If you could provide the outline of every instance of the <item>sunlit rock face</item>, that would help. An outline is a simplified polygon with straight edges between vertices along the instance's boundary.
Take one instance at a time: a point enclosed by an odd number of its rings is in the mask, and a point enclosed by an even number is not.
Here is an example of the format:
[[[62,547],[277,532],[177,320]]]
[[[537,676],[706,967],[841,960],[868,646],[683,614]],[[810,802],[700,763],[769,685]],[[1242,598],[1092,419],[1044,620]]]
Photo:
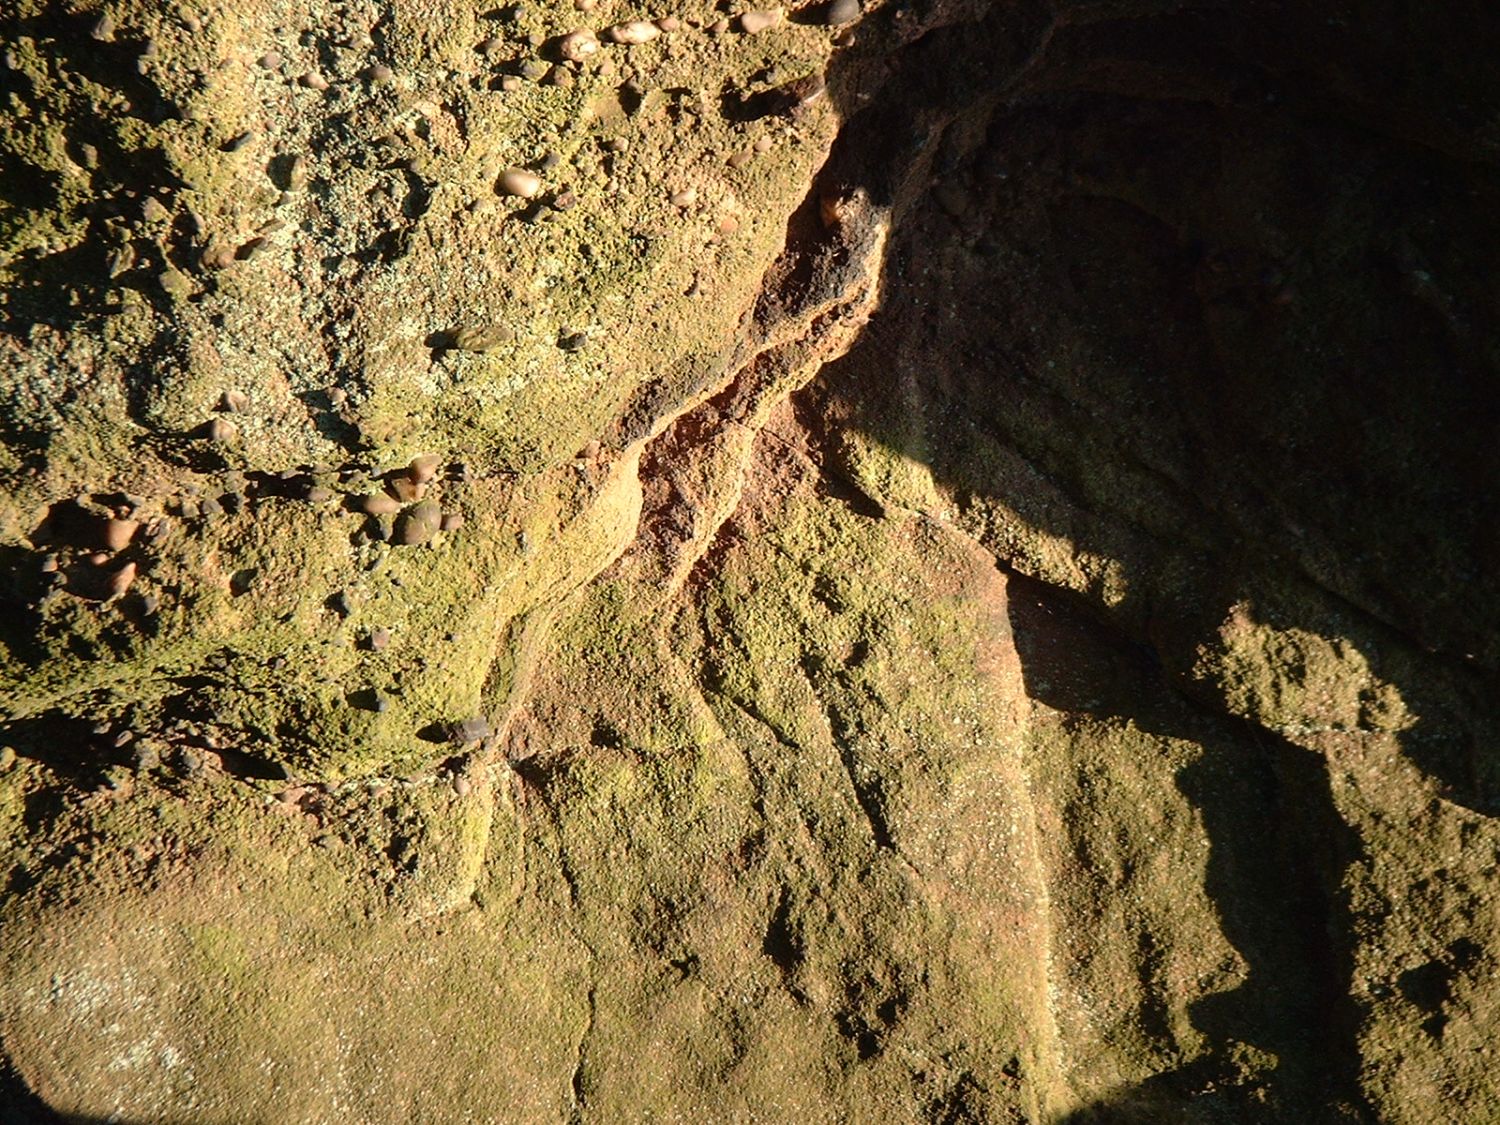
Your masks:
[[[0,720],[1,1118],[144,1121],[781,1120],[941,1121],[1486,1120],[1500,1114],[1493,1078],[1496,824],[1495,260],[1498,182],[1491,47],[1440,12],[1342,14],[1325,5],[840,3],[779,9],[363,4],[23,4],[1,21],[5,129],[0,131]]]

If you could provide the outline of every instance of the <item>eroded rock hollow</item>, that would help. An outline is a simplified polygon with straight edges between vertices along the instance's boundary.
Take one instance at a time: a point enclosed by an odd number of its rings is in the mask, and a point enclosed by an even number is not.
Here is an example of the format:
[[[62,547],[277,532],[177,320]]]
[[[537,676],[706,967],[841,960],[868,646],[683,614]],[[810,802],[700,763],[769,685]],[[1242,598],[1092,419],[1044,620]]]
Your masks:
[[[756,11],[698,0],[651,10],[612,0],[500,5],[457,0],[13,0],[0,27],[0,1120],[122,1122],[798,1121],[1045,1122],[1487,1121],[1500,1119],[1496,1066],[1500,764],[1496,751],[1500,120],[1494,20],[1464,5],[1048,0],[846,0]]]

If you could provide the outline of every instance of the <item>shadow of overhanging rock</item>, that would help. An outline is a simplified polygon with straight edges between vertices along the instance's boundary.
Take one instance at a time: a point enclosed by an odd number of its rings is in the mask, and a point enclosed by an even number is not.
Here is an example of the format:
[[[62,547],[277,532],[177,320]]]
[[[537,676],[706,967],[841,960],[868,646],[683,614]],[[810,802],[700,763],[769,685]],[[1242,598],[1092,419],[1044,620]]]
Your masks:
[[[1174,691],[1153,651],[1111,626],[1077,596],[1013,574],[1009,581],[1011,622],[1029,695],[1060,718],[1035,720],[1030,763],[1039,802],[1067,808],[1049,880],[1054,886],[1055,923],[1063,935],[1095,931],[1101,960],[1112,951],[1134,949],[1130,962],[1141,981],[1112,980],[1119,996],[1137,996],[1131,1027],[1083,1050],[1174,1059],[1121,1102],[1120,1113],[1132,1102],[1166,1120],[1366,1119],[1368,1111],[1359,1088],[1358,1010],[1350,995],[1354,935],[1344,884],[1350,865],[1369,859],[1335,805],[1323,765],[1315,755],[1239,720],[1223,717]],[[1091,966],[1068,957],[1072,938],[1060,938],[1054,972],[1059,997],[1085,996],[1100,985]],[[1173,827],[1173,795],[1131,790],[1135,778],[1159,785],[1169,779],[1197,823]],[[1206,907],[1213,920],[1214,940],[1195,947],[1187,919]],[[1238,965],[1218,984],[1226,956]]]
[[[1277,53],[1304,20],[1273,8],[1248,16],[1203,11],[1111,17],[1064,10],[1020,68],[967,73],[962,59],[986,49],[1009,13],[942,43],[946,74],[965,77],[924,103],[934,59],[913,47],[911,91],[901,75],[845,127],[846,152],[886,152],[874,167],[845,164],[841,177],[897,204],[883,307],[861,342],[807,393],[804,414],[828,439],[832,463],[882,501],[949,512],[1021,571],[1085,592],[1139,637],[1152,639],[1172,673],[1234,709],[1234,685],[1212,681],[1198,664],[1238,605],[1249,605],[1275,631],[1299,630],[1352,643],[1401,695],[1410,718],[1399,734],[1409,756],[1453,801],[1494,813],[1500,789],[1489,688],[1500,668],[1496,611],[1497,407],[1493,369],[1500,324],[1483,288],[1493,266],[1500,176],[1482,142],[1433,150],[1411,136],[1410,121],[1436,98],[1420,92],[1393,109],[1388,129],[1370,113],[1384,91],[1349,87],[1330,76],[1394,27],[1365,26],[1322,71]],[[1362,719],[1307,715],[1300,725],[1370,729]],[[901,483],[900,461],[931,485]],[[1250,719],[1276,728],[1276,719],[1239,706]],[[1414,44],[1438,56],[1442,37]]]

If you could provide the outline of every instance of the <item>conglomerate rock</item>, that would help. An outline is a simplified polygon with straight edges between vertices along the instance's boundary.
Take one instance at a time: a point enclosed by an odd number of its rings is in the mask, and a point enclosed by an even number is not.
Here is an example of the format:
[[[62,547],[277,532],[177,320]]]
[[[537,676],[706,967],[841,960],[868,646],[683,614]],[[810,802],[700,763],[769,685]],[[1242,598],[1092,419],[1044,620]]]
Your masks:
[[[1489,32],[1439,5],[1352,12],[1337,4],[888,0],[754,11],[690,0],[669,11],[556,3],[21,0],[1,17],[5,129],[0,132],[0,719],[0,1037],[3,1120],[160,1121],[1483,1121],[1497,1118],[1497,732],[1496,269],[1500,144]]]

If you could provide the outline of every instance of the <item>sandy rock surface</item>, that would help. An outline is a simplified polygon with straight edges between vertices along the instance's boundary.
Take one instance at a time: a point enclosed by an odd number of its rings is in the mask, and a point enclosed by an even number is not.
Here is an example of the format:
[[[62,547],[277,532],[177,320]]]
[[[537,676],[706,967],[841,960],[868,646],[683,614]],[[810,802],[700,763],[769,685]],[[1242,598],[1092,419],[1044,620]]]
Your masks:
[[[164,1122],[753,1121],[1484,1121],[1496,1118],[1498,713],[1495,229],[1500,201],[1492,44],[1435,10],[1346,21],[1335,6],[932,2],[645,10],[599,4],[18,2],[0,23],[0,965],[0,1120]]]

